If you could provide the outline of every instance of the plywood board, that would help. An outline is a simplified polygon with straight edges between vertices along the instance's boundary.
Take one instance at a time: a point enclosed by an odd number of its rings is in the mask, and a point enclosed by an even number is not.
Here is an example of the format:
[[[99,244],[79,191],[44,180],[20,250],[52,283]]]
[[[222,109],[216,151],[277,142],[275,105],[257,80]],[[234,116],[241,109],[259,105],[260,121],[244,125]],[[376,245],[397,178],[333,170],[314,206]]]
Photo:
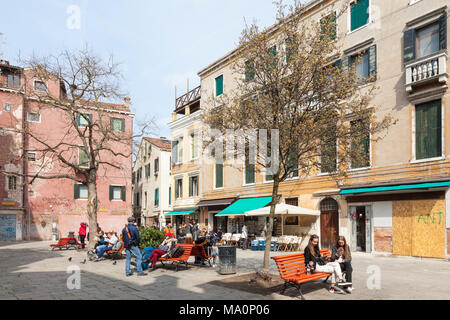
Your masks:
[[[412,254],[412,235],[413,231],[412,216],[412,201],[396,201],[392,203],[393,207],[393,254],[411,256]]]

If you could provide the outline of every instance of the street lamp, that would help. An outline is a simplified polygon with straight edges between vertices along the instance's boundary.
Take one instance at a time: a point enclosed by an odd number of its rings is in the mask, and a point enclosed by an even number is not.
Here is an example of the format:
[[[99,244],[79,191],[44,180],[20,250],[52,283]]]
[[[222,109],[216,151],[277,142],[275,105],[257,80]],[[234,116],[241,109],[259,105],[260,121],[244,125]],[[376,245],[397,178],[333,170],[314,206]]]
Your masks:
[[[52,228],[52,241],[56,241],[56,223],[54,222],[53,207],[50,203],[51,214]]]

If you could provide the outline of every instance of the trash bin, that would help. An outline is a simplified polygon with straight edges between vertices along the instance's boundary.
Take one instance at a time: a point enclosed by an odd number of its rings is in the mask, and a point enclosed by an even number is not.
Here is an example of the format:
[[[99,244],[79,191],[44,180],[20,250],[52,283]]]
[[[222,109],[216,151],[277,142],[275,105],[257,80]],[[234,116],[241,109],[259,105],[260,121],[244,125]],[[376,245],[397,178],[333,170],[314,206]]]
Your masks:
[[[219,267],[218,272],[223,275],[236,274],[236,247],[234,246],[219,246],[218,248],[219,254],[218,252],[219,260]]]

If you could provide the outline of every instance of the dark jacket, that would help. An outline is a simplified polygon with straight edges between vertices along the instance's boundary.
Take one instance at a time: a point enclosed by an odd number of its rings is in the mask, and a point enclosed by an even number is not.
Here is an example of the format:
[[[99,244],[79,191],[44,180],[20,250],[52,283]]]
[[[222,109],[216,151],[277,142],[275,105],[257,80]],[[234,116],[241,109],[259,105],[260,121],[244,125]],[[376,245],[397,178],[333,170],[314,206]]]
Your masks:
[[[340,255],[338,253],[338,248],[335,244],[335,246],[333,246],[331,256],[331,261],[333,261],[333,262],[339,259]],[[350,262],[351,262],[352,258],[351,254],[350,247],[348,247],[349,254],[349,258],[347,259],[343,259],[343,263]]]
[[[128,224],[128,228],[130,235],[132,239],[129,238],[128,235],[126,228],[125,227],[122,231],[122,235],[125,247],[125,248],[129,249],[133,246],[138,246],[140,241],[138,228],[133,224]]]
[[[306,266],[309,266],[309,262],[312,261],[314,262],[313,267],[315,269],[317,261],[318,258],[321,257],[320,250],[318,247],[315,247],[314,250],[315,251],[314,254],[311,254],[309,247],[307,246],[304,251],[305,263]]]

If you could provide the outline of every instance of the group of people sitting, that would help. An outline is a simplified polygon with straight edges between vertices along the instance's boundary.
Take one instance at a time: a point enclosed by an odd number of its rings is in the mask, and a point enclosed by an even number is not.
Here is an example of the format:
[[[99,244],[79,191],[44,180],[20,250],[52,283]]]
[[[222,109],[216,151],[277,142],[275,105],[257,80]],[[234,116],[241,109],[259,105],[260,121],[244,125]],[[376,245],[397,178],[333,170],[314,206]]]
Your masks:
[[[331,286],[329,290],[332,293],[343,294],[341,288],[345,290],[349,293],[351,293],[353,289],[352,284],[352,271],[353,271],[351,263],[352,258],[350,249],[344,236],[339,237],[336,244],[332,248],[331,257],[330,262],[322,256],[320,252],[319,241],[319,237],[316,235],[312,235],[307,246],[304,251],[305,262],[308,273],[320,272],[331,273]]]
[[[205,238],[209,241],[214,245],[222,239],[222,232],[219,228],[217,233],[211,229],[208,231],[205,227],[201,229],[196,221],[190,221],[189,223],[185,223],[180,226],[177,230],[176,235],[178,242],[188,244],[192,244],[197,241]],[[174,229],[170,223],[164,228],[165,235],[166,233],[174,234]]]
[[[117,251],[121,248],[123,243],[122,241],[115,232],[108,232],[106,233],[99,227],[97,231],[97,234],[95,238],[96,243],[93,251],[88,253],[91,261],[97,262],[105,259],[103,257],[106,252],[111,251]]]

